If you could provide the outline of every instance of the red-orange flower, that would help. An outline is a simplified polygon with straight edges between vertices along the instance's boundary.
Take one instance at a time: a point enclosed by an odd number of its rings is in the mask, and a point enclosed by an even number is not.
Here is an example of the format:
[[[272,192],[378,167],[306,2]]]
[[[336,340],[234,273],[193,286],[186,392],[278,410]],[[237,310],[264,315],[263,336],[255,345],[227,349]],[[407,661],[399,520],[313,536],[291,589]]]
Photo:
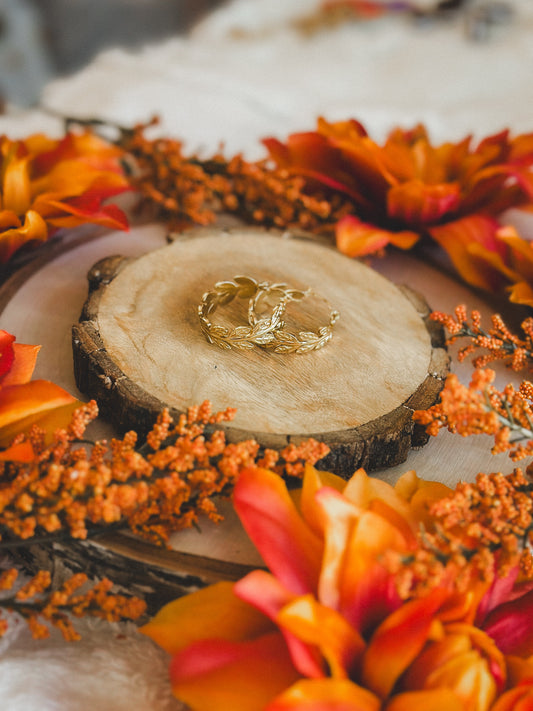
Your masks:
[[[58,229],[90,222],[117,229],[127,229],[127,221],[123,212],[115,206],[103,204],[108,198],[130,189],[129,183],[123,173],[119,160],[121,151],[89,132],[79,134],[69,133],[58,141],[39,134],[32,135],[22,141],[13,141],[5,136],[0,137],[0,262],[5,262],[26,243],[45,240]]]
[[[55,384],[45,380],[31,380],[37,356],[40,346],[15,343],[15,337],[4,330],[0,330],[0,448],[6,448],[17,434],[27,430],[34,424],[53,429],[65,425],[70,421],[72,412],[81,403],[67,392]],[[33,456],[30,443],[26,442],[21,444],[15,444],[0,452],[0,460],[13,459],[27,459]]]
[[[500,288],[509,283],[521,282],[520,273],[530,283],[531,262],[526,256],[527,272],[520,269],[516,256],[528,251],[526,241],[511,244],[498,231],[501,227],[499,217],[507,208],[516,207],[531,209],[533,201],[533,133],[510,138],[508,130],[488,137],[473,148],[470,136],[457,143],[431,144],[426,129],[420,125],[411,130],[394,129],[381,147],[371,139],[362,125],[354,119],[331,124],[319,118],[317,131],[290,135],[285,144],[273,138],[264,141],[271,157],[278,165],[306,178],[310,190],[317,189],[339,192],[353,202],[353,213],[340,221],[337,228],[337,245],[342,252],[355,257],[377,252],[389,244],[408,250],[421,238],[432,238],[448,253],[458,272],[469,283],[485,289]],[[513,300],[521,300],[521,287],[513,292]]]
[[[397,591],[394,575],[384,562],[391,551],[407,553],[417,546],[416,531],[430,501],[450,491],[441,484],[422,482],[409,472],[395,489],[358,471],[348,483],[308,466],[298,504],[292,498],[281,479],[267,470],[249,469],[242,474],[235,491],[235,506],[247,531],[262,554],[271,572],[255,571],[233,586],[226,582],[178,600],[167,606],[142,630],[173,655],[171,677],[176,694],[197,711],[231,708],[237,711],[341,710],[352,711],[410,711],[414,708],[457,709],[471,708],[486,711],[504,684],[505,668],[503,656],[492,639],[468,621],[471,601],[445,587],[437,587],[424,597],[403,601]],[[470,703],[479,696],[481,703]]]
[[[430,505],[451,493],[445,485],[419,480],[412,471],[402,476],[394,488],[359,471],[347,482],[307,466],[302,489],[293,497],[279,477],[264,469],[245,469],[235,488],[235,508],[270,571],[256,570],[234,585],[221,583],[170,603],[142,630],[173,656],[169,672],[175,693],[195,711],[394,711],[505,711],[530,708],[533,673],[531,607],[531,582],[518,582],[518,566],[489,580],[478,576],[466,590],[459,589],[453,580],[442,578],[417,597],[401,597],[389,555],[395,552],[407,558],[421,546],[420,524],[433,531]]]

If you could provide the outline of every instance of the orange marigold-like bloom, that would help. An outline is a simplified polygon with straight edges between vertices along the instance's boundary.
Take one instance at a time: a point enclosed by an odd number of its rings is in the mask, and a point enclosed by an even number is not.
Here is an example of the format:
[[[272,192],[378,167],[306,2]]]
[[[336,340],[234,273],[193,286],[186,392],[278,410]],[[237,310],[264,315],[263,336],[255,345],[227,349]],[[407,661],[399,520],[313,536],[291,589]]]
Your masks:
[[[122,211],[113,205],[104,205],[105,199],[130,189],[129,183],[122,171],[120,163],[122,151],[87,131],[79,134],[69,133],[62,139],[55,140],[40,134],[30,136],[24,140],[14,141],[5,136],[0,136],[0,262],[5,262],[26,243],[44,241],[59,228],[71,227],[90,222],[117,229],[127,229],[127,220]]]
[[[175,694],[195,711],[373,711],[511,711],[517,701],[530,702],[533,673],[532,581],[519,576],[518,565],[499,567],[497,556],[492,555],[492,573],[484,577],[474,567],[469,586],[461,588],[445,565],[430,586],[418,591],[397,589],[398,571],[388,564],[391,552],[407,560],[424,549],[424,530],[438,537],[441,518],[433,518],[432,509],[442,501],[448,514],[454,504],[450,489],[439,483],[422,481],[409,471],[392,487],[359,471],[347,482],[307,465],[301,490],[292,496],[281,479],[265,469],[249,468],[242,473],[234,492],[235,509],[270,571],[255,570],[237,583],[220,583],[167,604],[142,630],[173,656],[169,672]],[[425,551],[439,562],[445,549],[435,551],[431,541]],[[456,549],[469,540],[467,529],[455,537]],[[444,537],[453,555],[451,527]]]
[[[389,244],[408,250],[421,238],[432,238],[447,252],[461,277],[474,286],[492,290],[512,283],[512,300],[523,303],[533,303],[532,278],[533,254],[529,243],[502,227],[498,217],[510,207],[531,208],[533,193],[533,134],[510,137],[507,130],[488,137],[473,148],[470,136],[456,143],[449,142],[438,146],[432,145],[425,127],[420,124],[411,130],[395,129],[388,136],[383,145],[379,145],[369,137],[363,125],[355,120],[330,123],[320,118],[316,131],[293,134],[283,143],[271,137],[264,142],[277,165],[305,178],[309,188],[345,195],[353,204],[353,213],[340,220],[337,229],[337,245],[343,253],[356,257],[378,252]]]
[[[443,484],[420,481],[412,472],[404,476],[395,487],[367,477],[361,469],[348,483],[308,466],[297,504],[280,478],[264,469],[244,470],[235,488],[235,508],[271,572],[256,570],[234,585],[222,583],[180,599],[165,607],[143,630],[173,656],[170,672],[175,693],[196,711],[232,708],[238,711],[287,711],[291,710],[402,711],[427,708],[451,711],[467,708],[486,711],[506,685],[506,661],[495,640],[474,623],[475,611],[485,599],[485,617],[497,605],[498,589],[489,601],[478,590],[476,595],[457,592],[452,581],[444,579],[425,595],[404,600],[397,589],[394,572],[387,565],[387,556],[392,550],[406,555],[417,549],[417,530],[422,520],[428,521],[428,506],[450,492]]]

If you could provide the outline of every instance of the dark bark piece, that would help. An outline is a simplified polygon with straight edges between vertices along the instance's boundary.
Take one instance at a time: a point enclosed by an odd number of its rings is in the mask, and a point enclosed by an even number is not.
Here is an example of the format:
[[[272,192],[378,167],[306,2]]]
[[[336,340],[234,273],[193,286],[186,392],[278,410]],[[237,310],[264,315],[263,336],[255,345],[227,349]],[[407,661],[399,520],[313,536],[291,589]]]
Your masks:
[[[169,601],[200,588],[222,581],[236,581],[258,566],[229,561],[158,547],[150,543],[121,532],[110,532],[93,540],[84,541],[70,540],[34,544],[7,550],[33,575],[40,570],[48,570],[52,577],[52,588],[58,588],[73,574],[83,572],[91,579],[109,578],[119,590],[124,590],[145,600],[147,604],[147,614],[152,615]]]

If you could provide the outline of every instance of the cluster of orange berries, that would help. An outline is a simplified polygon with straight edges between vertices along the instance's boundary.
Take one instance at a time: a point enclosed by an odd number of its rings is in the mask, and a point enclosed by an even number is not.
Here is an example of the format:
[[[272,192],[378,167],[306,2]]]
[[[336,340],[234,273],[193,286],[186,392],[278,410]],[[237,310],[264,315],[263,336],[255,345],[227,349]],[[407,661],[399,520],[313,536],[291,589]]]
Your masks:
[[[47,571],[39,571],[33,578],[23,585],[11,596],[0,596],[0,609],[7,613],[15,613],[26,621],[34,638],[41,639],[50,636],[50,625],[59,629],[67,641],[77,640],[81,637],[74,627],[72,619],[90,616],[113,622],[136,620],[143,615],[147,606],[140,598],[111,594],[112,584],[107,578],[87,587],[88,577],[81,573],[73,575],[56,590],[50,591],[51,577]],[[0,591],[12,591],[15,585],[18,577],[17,569],[9,569],[0,573]],[[8,620],[0,617],[0,637],[8,630]],[[83,592],[79,592],[83,587],[88,588]]]
[[[313,440],[307,441],[298,446],[290,445],[280,452],[271,450],[261,451],[257,442],[252,440],[227,444],[224,432],[216,427],[219,422],[231,419],[234,409],[212,414],[210,402],[190,408],[174,425],[167,411],[162,412],[143,446],[138,448],[135,431],[111,442],[99,441],[89,447],[78,443],[83,436],[88,423],[97,416],[97,405],[93,402],[76,410],[69,428],[55,432],[49,444],[44,432],[34,428],[28,436],[20,435],[16,441],[30,440],[35,455],[31,461],[7,461],[0,463],[0,533],[7,542],[15,536],[22,539],[65,531],[72,537],[82,539],[110,523],[126,527],[157,544],[165,544],[172,532],[195,524],[202,513],[215,521],[220,519],[213,497],[229,495],[240,472],[248,466],[264,466],[285,475],[298,476],[303,472],[305,461],[313,464],[328,453],[328,447]]]
[[[509,475],[505,476],[501,473],[479,474],[475,483],[459,483],[451,495],[432,504],[429,511],[432,526],[419,534],[419,547],[408,557],[391,559],[395,567],[396,580],[400,594],[404,597],[423,594],[440,585],[453,583],[459,591],[467,590],[478,580],[490,583],[495,577],[504,578],[517,566],[523,581],[533,579],[533,557],[531,551],[533,540],[533,480],[519,468]]]
[[[447,341],[448,346],[464,338],[471,340],[469,344],[459,349],[457,356],[459,361],[463,361],[478,350],[485,351],[473,358],[473,363],[475,367],[483,368],[493,361],[500,360],[506,362],[512,370],[519,371],[526,367],[533,368],[533,318],[529,317],[522,322],[521,327],[523,334],[522,338],[512,333],[500,315],[496,314],[491,316],[492,327],[487,330],[483,329],[481,323],[481,314],[476,310],[472,310],[469,319],[465,305],[459,305],[451,315],[436,311],[431,314],[432,319],[442,324],[449,334]]]
[[[508,452],[514,462],[533,455],[533,384],[528,381],[523,381],[517,390],[509,383],[501,392],[492,384],[496,373],[490,369],[478,369],[474,371],[469,386],[463,385],[455,374],[450,374],[441,393],[439,402],[428,409],[415,411],[413,416],[415,421],[425,426],[429,435],[436,435],[443,428],[463,436],[485,434],[494,437],[493,453]]]
[[[231,213],[248,223],[254,223],[281,229],[301,229],[312,232],[333,234],[335,223],[350,210],[348,202],[338,196],[312,195],[305,191],[304,178],[292,175],[286,170],[274,167],[266,161],[247,162],[240,154],[227,159],[221,153],[206,159],[185,156],[181,141],[165,138],[149,139],[145,133],[147,128],[157,122],[155,118],[150,124],[142,124],[122,132],[118,145],[133,159],[131,183],[141,196],[140,207],[151,207],[156,216],[174,230],[181,230],[196,225],[206,225],[215,221],[218,213]]]

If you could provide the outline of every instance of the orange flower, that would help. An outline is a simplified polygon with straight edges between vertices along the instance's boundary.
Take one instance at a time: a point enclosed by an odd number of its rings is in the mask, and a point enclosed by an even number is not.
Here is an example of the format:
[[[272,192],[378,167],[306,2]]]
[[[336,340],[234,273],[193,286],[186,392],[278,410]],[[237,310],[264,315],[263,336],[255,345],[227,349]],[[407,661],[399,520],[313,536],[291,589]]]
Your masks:
[[[533,307],[533,246],[531,242],[520,237],[515,228],[510,226],[503,226],[496,230],[495,237],[500,246],[499,251],[492,251],[480,245],[471,246],[470,251],[472,256],[485,272],[491,272],[508,283],[507,289],[510,301]],[[503,256],[499,253],[502,247],[504,251]]]
[[[485,289],[496,289],[516,280],[516,260],[510,259],[509,246],[498,232],[501,226],[498,217],[511,206],[531,209],[533,198],[533,134],[510,138],[507,131],[488,137],[472,149],[470,137],[458,142],[433,146],[424,127],[420,125],[409,131],[398,129],[392,130],[382,147],[373,141],[359,122],[351,120],[331,124],[319,118],[317,131],[290,135],[285,145],[273,138],[264,142],[276,164],[306,178],[309,188],[338,192],[352,200],[354,214],[341,219],[337,228],[337,246],[347,255],[357,257],[378,251],[390,244],[407,250],[423,237],[432,238],[448,253],[458,272],[469,283]],[[525,249],[525,243],[513,246],[515,254]],[[514,290],[514,300],[521,300],[520,290]]]
[[[359,471],[347,482],[307,466],[302,490],[291,496],[281,478],[265,469],[245,469],[236,485],[234,506],[271,572],[256,570],[234,585],[223,582],[166,605],[142,630],[173,656],[170,673],[175,694],[195,711],[216,711],[229,708],[238,711],[510,711],[515,701],[524,701],[523,709],[530,708],[532,665],[531,583],[517,583],[518,567],[492,581],[479,579],[463,593],[450,581],[439,580],[421,596],[401,599],[388,556],[392,550],[407,556],[420,546],[419,529],[421,522],[431,531],[430,504],[451,493],[443,484],[421,481],[412,471],[402,476],[394,488]]]
[[[0,262],[5,262],[26,243],[45,240],[58,228],[75,226],[87,222],[91,222],[116,229],[127,229],[126,216],[116,206],[102,204],[108,198],[131,188],[122,171],[119,160],[121,153],[119,149],[108,144],[90,132],[80,134],[70,133],[60,140],[54,140],[40,134],[33,135],[22,141],[13,141],[5,136],[0,137]]]
[[[81,403],[60,387],[46,380],[31,380],[37,356],[40,346],[15,343],[15,337],[4,330],[0,330],[0,447],[7,447],[17,433],[27,430],[34,424],[53,429],[65,425],[70,421],[72,412]],[[25,460],[33,456],[30,443],[16,444],[0,452],[0,461],[10,459]]]
[[[452,690],[463,703],[466,708],[488,711],[498,694],[503,688],[505,680],[505,663],[503,655],[491,638],[482,631],[471,625],[457,623],[442,626],[435,631],[432,640],[428,642],[422,652],[410,667],[402,681],[402,685],[411,690],[431,690],[445,688]]]
[[[176,695],[198,711],[230,708],[240,711],[306,709],[335,709],[379,711],[400,682],[401,678],[435,634],[435,618],[446,613],[447,591],[438,589],[425,598],[403,603],[395,586],[394,576],[383,561],[390,550],[409,552],[415,545],[419,514],[431,500],[449,490],[442,485],[421,482],[410,472],[395,489],[358,471],[348,483],[308,466],[297,505],[278,476],[262,468],[245,470],[235,489],[235,506],[246,529],[272,572],[257,570],[233,586],[227,583],[195,593],[164,608],[143,630],[172,655],[171,678]]]

